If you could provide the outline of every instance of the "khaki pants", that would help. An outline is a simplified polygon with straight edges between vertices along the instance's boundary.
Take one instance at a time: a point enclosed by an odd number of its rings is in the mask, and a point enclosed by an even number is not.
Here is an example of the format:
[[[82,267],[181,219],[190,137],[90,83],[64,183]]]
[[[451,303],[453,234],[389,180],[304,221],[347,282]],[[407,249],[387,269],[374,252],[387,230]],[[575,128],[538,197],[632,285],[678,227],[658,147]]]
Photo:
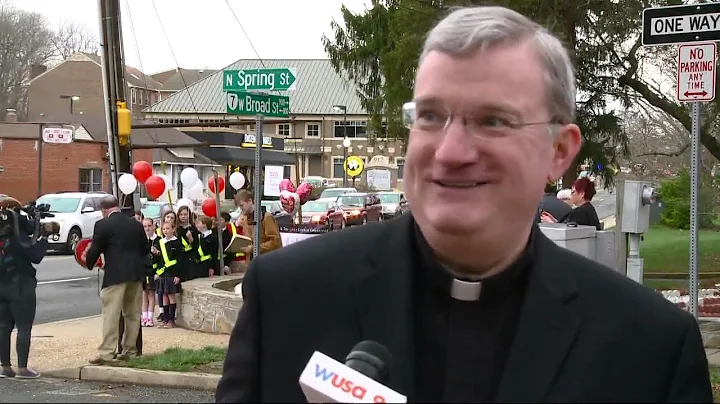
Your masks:
[[[240,261],[231,261],[229,268],[230,268],[232,274],[239,273],[245,273],[247,270],[248,266],[246,262]]]
[[[111,360],[115,355],[116,346],[120,343],[123,349],[122,355],[135,356],[137,352],[136,343],[140,327],[142,282],[127,282],[110,286],[102,289],[100,295],[102,307],[103,329],[102,342],[98,349],[100,358],[104,360]],[[122,315],[125,319],[123,339],[119,342],[119,322]]]

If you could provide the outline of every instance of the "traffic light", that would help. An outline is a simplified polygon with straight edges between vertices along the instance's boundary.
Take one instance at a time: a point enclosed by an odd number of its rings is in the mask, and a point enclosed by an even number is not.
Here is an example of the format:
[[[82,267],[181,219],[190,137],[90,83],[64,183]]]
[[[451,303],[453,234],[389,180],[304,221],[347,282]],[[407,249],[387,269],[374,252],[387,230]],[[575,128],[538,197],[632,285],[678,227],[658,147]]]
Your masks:
[[[131,128],[132,122],[131,111],[127,107],[126,103],[122,101],[117,101],[117,115],[118,129],[119,145],[124,146],[128,145],[131,132]]]

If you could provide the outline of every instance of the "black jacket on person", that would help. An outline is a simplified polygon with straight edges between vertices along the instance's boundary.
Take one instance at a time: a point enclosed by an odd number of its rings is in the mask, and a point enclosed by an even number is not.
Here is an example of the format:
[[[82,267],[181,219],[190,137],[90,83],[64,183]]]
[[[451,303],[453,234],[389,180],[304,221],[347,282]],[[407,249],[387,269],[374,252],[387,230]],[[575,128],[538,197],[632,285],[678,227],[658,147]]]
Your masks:
[[[100,256],[104,253],[104,274],[102,288],[127,282],[140,282],[145,275],[147,255],[150,251],[150,245],[141,223],[133,218],[126,216],[119,212],[114,212],[108,217],[100,220],[95,225],[93,239],[87,254],[87,263],[88,269],[92,269]]]
[[[541,223],[541,215],[542,211],[546,211],[556,218],[558,222],[563,222],[572,210],[571,206],[557,198],[556,194],[552,193],[545,193],[538,207],[538,211],[535,218],[535,223]]]
[[[11,237],[2,241],[0,248],[2,255],[0,255],[0,282],[14,278],[16,276],[20,276],[32,278],[36,278],[36,270],[33,264],[39,264],[47,253],[48,247],[48,243],[44,237],[31,246],[31,236],[27,235],[20,235]],[[26,244],[24,247],[21,242]]]
[[[409,214],[393,220],[314,237],[253,259],[242,283],[244,302],[232,333],[222,375],[216,391],[216,403],[281,402],[306,402],[297,380],[315,350],[342,362],[355,344],[370,339],[385,345],[393,356],[387,386],[412,400],[415,393],[416,357],[414,271],[410,255],[418,253],[413,241],[414,218]],[[539,233],[534,248],[534,263],[531,267],[514,339],[496,397],[496,402],[713,402],[708,365],[699,328],[695,319],[659,294],[599,264],[560,247]]]

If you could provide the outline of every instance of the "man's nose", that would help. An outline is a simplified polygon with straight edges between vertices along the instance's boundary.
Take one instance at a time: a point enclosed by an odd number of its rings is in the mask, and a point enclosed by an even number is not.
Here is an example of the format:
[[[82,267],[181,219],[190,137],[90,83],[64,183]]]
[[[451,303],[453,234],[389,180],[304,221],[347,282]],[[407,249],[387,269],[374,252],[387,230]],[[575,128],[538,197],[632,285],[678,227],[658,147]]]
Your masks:
[[[435,153],[435,159],[438,163],[450,166],[462,166],[474,163],[477,158],[476,146],[473,137],[468,133],[466,128],[462,119],[453,119],[447,127],[444,134],[439,139],[439,143]]]

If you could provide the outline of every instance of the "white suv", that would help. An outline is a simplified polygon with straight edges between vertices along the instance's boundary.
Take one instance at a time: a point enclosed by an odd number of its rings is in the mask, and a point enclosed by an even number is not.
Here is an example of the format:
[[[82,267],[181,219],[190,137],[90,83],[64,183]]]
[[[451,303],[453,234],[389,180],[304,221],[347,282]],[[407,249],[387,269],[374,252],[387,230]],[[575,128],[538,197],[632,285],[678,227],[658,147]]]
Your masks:
[[[48,238],[51,249],[60,249],[72,254],[80,239],[93,236],[95,223],[103,218],[100,206],[100,200],[108,194],[104,193],[94,193],[66,192],[68,193],[46,194],[37,199],[37,204],[50,204],[50,211],[55,217],[42,219],[41,222],[48,222],[53,221],[60,224],[60,233],[52,235]]]

